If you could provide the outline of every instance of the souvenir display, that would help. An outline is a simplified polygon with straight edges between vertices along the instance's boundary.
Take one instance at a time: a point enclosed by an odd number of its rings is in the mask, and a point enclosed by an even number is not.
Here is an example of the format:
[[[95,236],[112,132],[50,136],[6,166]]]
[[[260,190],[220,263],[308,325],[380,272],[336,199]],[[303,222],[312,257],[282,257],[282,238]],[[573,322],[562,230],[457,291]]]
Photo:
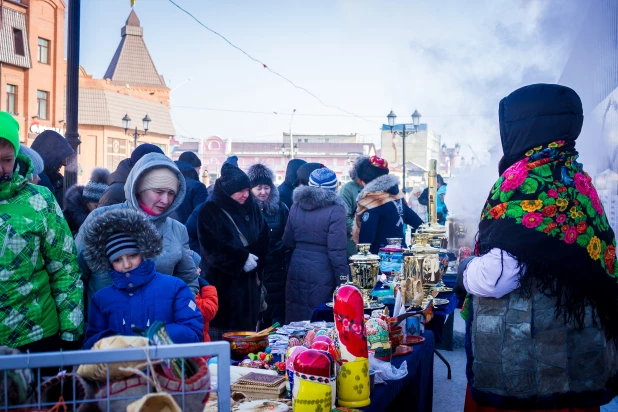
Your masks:
[[[297,355],[294,361],[293,410],[299,412],[314,412],[317,410],[327,411],[332,409],[333,405],[333,387],[331,384],[332,374],[331,376],[332,364],[331,357],[326,353],[322,351],[309,349]]]
[[[350,265],[353,285],[362,291],[364,307],[369,308],[379,308],[384,306],[371,301],[370,294],[376,284],[380,271],[380,257],[370,253],[370,244],[358,244],[359,252],[349,258],[352,262]]]
[[[338,405],[346,407],[360,408],[370,404],[369,393],[369,368],[367,339],[365,330],[363,297],[357,287],[346,285],[340,288],[335,298],[334,309],[336,340],[343,364],[337,378],[337,385]]]
[[[265,350],[268,345],[268,335],[260,336],[255,336],[257,332],[231,332],[223,334],[223,339],[230,342],[231,354],[232,359],[240,361],[251,353],[257,353]]]
[[[370,318],[365,324],[369,349],[373,351],[376,359],[390,362],[392,353],[389,337],[389,327],[384,320],[377,318]]]
[[[289,390],[293,397],[294,389],[294,362],[297,356],[305,351],[310,350],[303,346],[295,346],[289,348],[287,353],[286,370],[287,374],[287,378],[289,385]]]
[[[394,272],[401,273],[403,269],[403,249],[397,248],[385,247],[387,248],[381,248],[378,255],[380,259],[380,272],[385,273],[391,274]]]
[[[269,375],[258,373],[249,373],[236,381],[231,387],[232,391],[242,392],[249,400],[268,399],[274,399],[283,398],[285,395],[285,377]]]

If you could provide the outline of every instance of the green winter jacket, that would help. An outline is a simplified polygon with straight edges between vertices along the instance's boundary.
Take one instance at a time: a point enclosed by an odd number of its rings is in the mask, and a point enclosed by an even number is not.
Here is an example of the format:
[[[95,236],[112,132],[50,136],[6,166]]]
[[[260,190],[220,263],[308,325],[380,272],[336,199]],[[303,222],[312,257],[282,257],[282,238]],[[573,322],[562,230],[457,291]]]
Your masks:
[[[33,171],[30,159],[18,153],[14,175],[11,180],[0,184],[0,346],[19,347],[59,333],[62,340],[75,342],[83,332],[83,287],[78,267],[74,240],[55,197],[46,187],[29,184],[27,177],[31,177]]]
[[[350,181],[343,185],[340,190],[340,195],[343,199],[347,209],[346,221],[347,243],[347,256],[348,258],[356,253],[356,243],[351,238],[352,230],[355,218],[357,199],[357,197],[362,189],[360,185],[354,181]]]

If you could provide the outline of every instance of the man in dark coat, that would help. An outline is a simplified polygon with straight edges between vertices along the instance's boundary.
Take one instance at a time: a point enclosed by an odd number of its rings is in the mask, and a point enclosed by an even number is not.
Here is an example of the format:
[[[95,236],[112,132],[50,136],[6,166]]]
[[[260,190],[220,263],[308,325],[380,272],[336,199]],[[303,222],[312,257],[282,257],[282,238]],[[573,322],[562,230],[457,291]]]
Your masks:
[[[106,206],[123,203],[126,201],[124,187],[128,176],[134,165],[147,153],[157,153],[164,154],[162,150],[157,146],[152,144],[141,144],[132,153],[130,158],[122,160],[118,165],[117,169],[109,175],[108,182],[109,186],[99,200],[99,206]]]
[[[183,152],[179,157],[179,161],[185,162],[191,165],[199,176],[202,163],[198,156],[193,152],[186,151],[188,152]]]
[[[298,169],[307,162],[301,159],[293,159],[287,164],[285,180],[278,188],[280,199],[289,209],[293,203],[292,196],[293,191],[297,187],[298,183],[297,174]]]
[[[30,148],[37,152],[44,161],[44,172],[39,174],[40,181],[39,185],[46,187],[54,194],[59,205],[64,207],[64,190],[63,192],[64,179],[63,175],[59,172],[60,167],[65,165],[66,158],[74,153],[74,151],[63,136],[52,130],[47,130],[37,136]]]
[[[185,178],[186,184],[186,196],[181,204],[171,217],[177,220],[182,224],[186,223],[190,215],[195,209],[199,205],[206,201],[208,194],[207,190],[204,184],[199,181],[199,176],[195,169],[191,164],[180,160],[175,162],[178,168]]]

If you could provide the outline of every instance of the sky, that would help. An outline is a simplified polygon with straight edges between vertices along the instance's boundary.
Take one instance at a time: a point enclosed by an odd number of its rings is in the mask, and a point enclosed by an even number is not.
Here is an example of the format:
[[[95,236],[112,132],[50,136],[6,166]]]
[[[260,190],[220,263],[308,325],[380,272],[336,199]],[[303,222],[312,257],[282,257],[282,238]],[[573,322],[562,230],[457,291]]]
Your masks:
[[[410,115],[416,108],[423,116],[420,121],[442,136],[442,141],[450,146],[460,143],[466,153],[473,152],[480,159],[488,158],[488,149],[499,142],[497,111],[499,100],[517,88],[527,84],[557,81],[569,55],[571,41],[580,29],[586,7],[585,0],[443,0],[439,1],[395,0],[260,0],[173,0],[206,25],[275,71],[319,97],[326,105],[271,72],[201,26],[168,0],[137,0],[135,10],[141,22],[147,46],[158,70],[173,91],[171,95],[172,116],[178,135],[198,138],[215,135],[235,141],[281,140],[283,132],[289,132],[292,110],[297,109],[291,124],[293,134],[340,134],[359,133],[378,145],[380,129],[391,109],[398,115],[398,123],[411,121]],[[130,12],[129,0],[82,0],[80,63],[95,78],[102,78],[120,40],[120,31]],[[327,105],[337,106],[360,117],[352,116]]]

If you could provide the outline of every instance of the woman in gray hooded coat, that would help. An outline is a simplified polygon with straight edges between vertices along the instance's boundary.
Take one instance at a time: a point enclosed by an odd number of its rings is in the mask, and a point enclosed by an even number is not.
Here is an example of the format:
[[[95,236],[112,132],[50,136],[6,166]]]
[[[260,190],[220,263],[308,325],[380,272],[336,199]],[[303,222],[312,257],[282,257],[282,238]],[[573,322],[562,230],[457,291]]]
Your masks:
[[[127,200],[123,203],[109,206],[102,206],[92,211],[78,232],[76,242],[84,283],[88,291],[88,301],[99,290],[112,284],[112,279],[107,272],[99,273],[92,270],[83,258],[84,246],[84,229],[91,220],[107,210],[119,208],[130,208],[141,211],[147,215],[163,237],[163,251],[155,260],[155,267],[157,272],[178,277],[186,283],[194,294],[199,292],[198,275],[195,264],[192,258],[192,252],[189,248],[187,231],[184,225],[169,217],[183,201],[186,191],[185,179],[172,160],[159,153],[149,153],[141,158],[132,169],[128,176],[125,186],[125,195]]]
[[[298,187],[293,194],[294,203],[291,209],[283,237],[283,243],[285,248],[295,248],[290,263],[286,287],[286,323],[310,319],[314,309],[325,302],[331,300],[335,288],[347,279],[349,272],[346,255],[346,211],[345,202],[336,194],[337,182],[335,173],[331,169],[323,168],[312,171],[307,186]]]

